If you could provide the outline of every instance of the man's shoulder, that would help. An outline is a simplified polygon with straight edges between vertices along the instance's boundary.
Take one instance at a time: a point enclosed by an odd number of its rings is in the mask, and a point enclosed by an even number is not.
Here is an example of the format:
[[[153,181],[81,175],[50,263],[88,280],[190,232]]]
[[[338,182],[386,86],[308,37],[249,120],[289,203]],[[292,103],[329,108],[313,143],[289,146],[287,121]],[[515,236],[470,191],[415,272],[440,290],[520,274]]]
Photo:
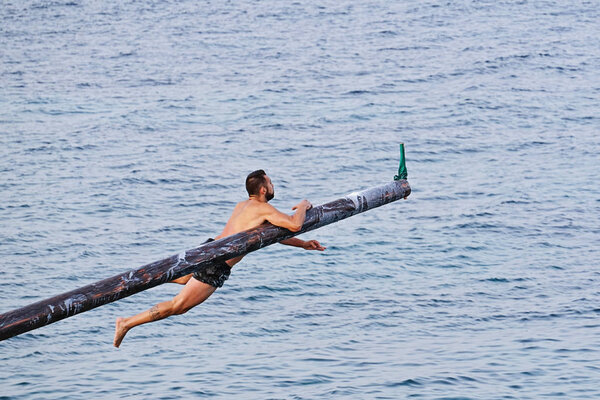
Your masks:
[[[264,212],[270,212],[276,208],[271,205],[271,204],[264,202],[266,203],[261,202],[257,202],[257,206],[256,204],[257,209],[258,209]]]
[[[267,213],[271,212],[276,209],[268,203],[264,203],[259,201],[254,201],[246,200],[237,204],[236,207],[237,208],[243,209],[244,212],[259,213]]]
[[[251,212],[257,215],[258,215],[265,217],[267,217],[280,212],[274,207],[274,206],[268,203],[259,202],[255,202],[252,206]]]

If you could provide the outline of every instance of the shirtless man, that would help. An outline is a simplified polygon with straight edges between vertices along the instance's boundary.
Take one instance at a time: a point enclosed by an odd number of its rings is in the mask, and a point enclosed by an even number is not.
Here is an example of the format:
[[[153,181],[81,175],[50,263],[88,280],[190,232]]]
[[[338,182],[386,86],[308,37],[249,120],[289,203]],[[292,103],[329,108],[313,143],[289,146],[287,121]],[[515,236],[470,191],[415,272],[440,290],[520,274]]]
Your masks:
[[[131,328],[139,325],[163,319],[173,315],[183,314],[195,306],[200,304],[213,294],[217,288],[222,286],[229,276],[231,268],[244,257],[240,256],[217,264],[202,270],[177,279],[172,282],[186,285],[173,299],[154,305],[149,310],[128,318],[117,318],[113,345],[118,348],[127,333]],[[238,203],[222,232],[214,240],[229,236],[245,230],[253,228],[267,221],[274,225],[288,229],[293,232],[299,231],[305,221],[306,211],[313,206],[305,199],[291,209],[297,211],[292,216],[282,213],[268,203],[274,196],[274,189],[271,180],[263,170],[257,170],[248,175],[246,182],[249,199]],[[290,238],[279,243],[311,250],[324,251],[325,247],[315,240],[304,241],[297,238]]]

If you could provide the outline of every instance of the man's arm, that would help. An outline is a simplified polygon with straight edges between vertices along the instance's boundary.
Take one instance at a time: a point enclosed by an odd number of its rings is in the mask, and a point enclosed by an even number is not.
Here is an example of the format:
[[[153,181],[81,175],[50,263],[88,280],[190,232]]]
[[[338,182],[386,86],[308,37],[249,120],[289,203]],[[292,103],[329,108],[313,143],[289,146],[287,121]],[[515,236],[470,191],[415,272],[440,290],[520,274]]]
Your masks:
[[[284,240],[279,242],[279,243],[290,246],[303,248],[305,243],[306,242],[302,240],[297,238],[291,238]]]
[[[265,219],[273,225],[285,228],[293,232],[297,232],[301,229],[306,217],[306,211],[312,207],[311,203],[306,200],[304,200],[292,208],[292,210],[296,210],[295,214],[291,216],[283,213],[279,211],[274,207],[268,204],[265,204]]]
[[[297,238],[289,238],[278,243],[291,246],[303,248],[307,250],[315,250],[324,251],[326,248],[321,245],[318,241],[314,240],[305,241]]]

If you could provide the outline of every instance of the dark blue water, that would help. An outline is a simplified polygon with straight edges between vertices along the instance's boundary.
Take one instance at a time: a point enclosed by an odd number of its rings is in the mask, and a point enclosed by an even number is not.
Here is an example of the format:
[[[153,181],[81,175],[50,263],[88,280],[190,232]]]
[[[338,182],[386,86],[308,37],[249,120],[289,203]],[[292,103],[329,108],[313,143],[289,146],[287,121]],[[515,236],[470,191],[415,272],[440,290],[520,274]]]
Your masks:
[[[600,4],[596,1],[366,1],[283,2],[279,1],[185,2],[2,1],[0,9],[0,312],[5,312],[188,249],[219,233],[234,204],[246,197],[243,184],[247,172],[264,167],[276,184],[274,205],[286,211],[304,197],[318,204],[391,180],[397,170],[398,142],[405,142],[412,194],[409,198],[304,235],[329,247],[323,254],[276,245],[252,254],[236,266],[227,284],[202,305],[187,314],[132,330],[119,350],[111,347],[115,317],[135,314],[178,293],[179,285],[165,285],[0,343],[0,399],[134,398],[183,399],[198,397],[258,399],[365,398],[483,399],[600,398],[600,185],[600,120],[597,113],[600,96]]]

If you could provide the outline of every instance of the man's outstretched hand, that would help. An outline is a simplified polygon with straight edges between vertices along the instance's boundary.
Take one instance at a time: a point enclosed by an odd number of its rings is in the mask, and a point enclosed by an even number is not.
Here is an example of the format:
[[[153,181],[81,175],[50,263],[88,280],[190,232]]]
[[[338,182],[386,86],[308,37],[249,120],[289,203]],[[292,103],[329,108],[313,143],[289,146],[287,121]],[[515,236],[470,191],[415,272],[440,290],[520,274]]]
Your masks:
[[[318,241],[314,240],[308,240],[310,241],[305,241],[303,248],[307,250],[314,250],[323,251],[327,248],[325,247],[323,247]]]

